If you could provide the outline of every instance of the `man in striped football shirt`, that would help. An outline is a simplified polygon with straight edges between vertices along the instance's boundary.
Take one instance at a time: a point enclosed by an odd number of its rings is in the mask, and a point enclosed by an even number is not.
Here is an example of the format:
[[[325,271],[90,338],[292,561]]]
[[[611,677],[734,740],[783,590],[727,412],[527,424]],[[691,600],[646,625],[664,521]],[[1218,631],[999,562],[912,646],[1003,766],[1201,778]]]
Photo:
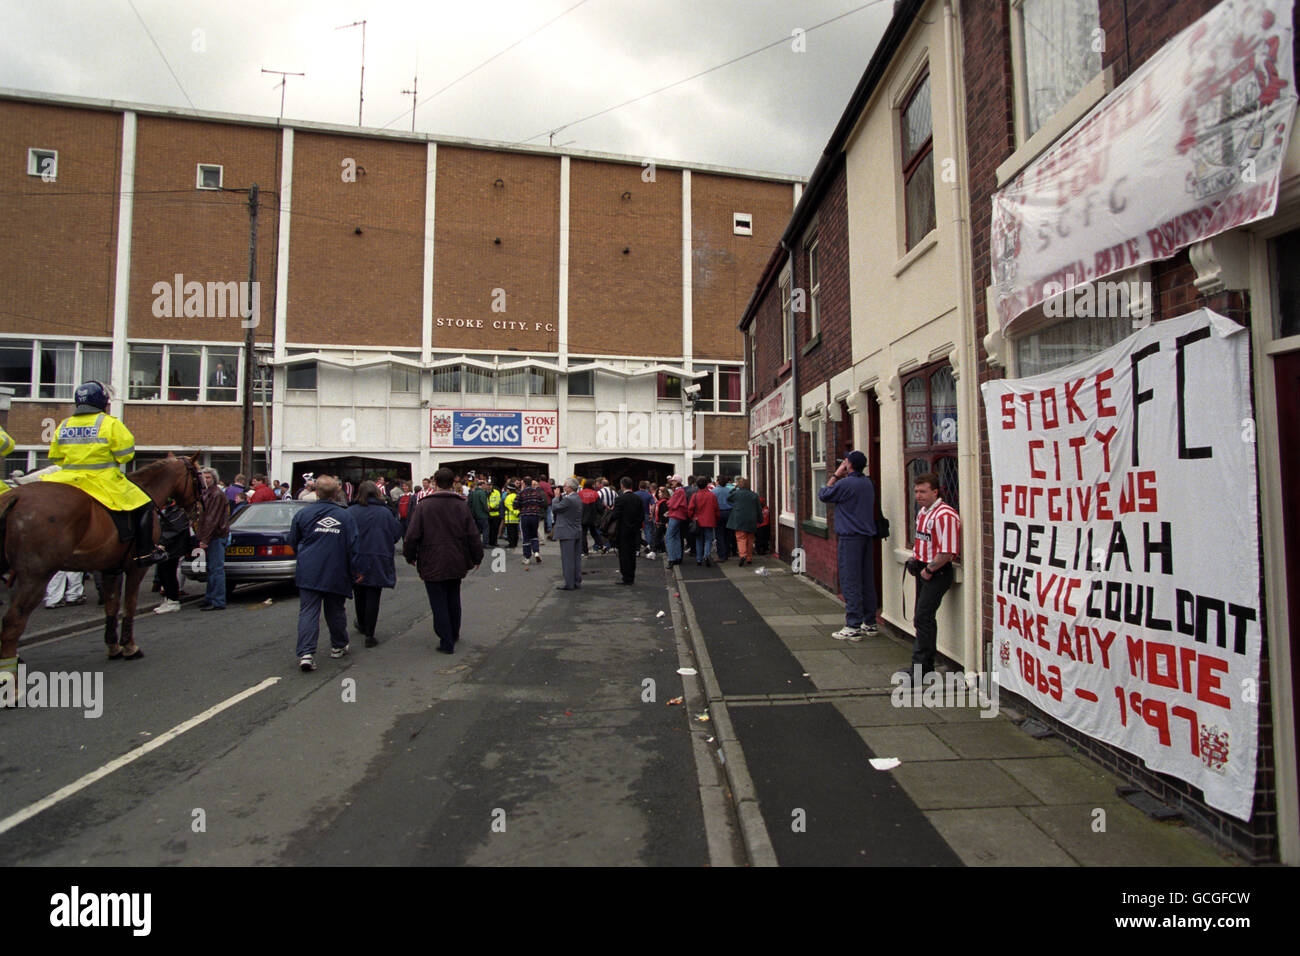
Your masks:
[[[941,500],[939,493],[939,479],[935,473],[923,473],[914,480],[915,498],[919,508],[914,537],[914,562],[919,563],[917,601],[914,620],[916,633],[912,661],[913,677],[933,671],[937,640],[936,612],[954,577],[952,562],[960,551],[960,517],[952,507]]]

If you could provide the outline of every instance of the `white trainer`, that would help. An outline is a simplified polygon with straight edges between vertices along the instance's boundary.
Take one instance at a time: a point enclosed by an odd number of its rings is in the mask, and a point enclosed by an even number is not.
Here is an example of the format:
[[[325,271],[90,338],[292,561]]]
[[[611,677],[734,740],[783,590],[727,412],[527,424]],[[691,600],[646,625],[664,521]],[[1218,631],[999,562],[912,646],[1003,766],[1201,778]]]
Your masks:
[[[171,600],[164,598],[160,605],[154,609],[154,614],[162,614],[179,611],[181,607],[180,602]]]
[[[862,641],[862,634],[859,628],[845,626],[831,635],[834,638],[838,640],[845,640],[856,643]]]

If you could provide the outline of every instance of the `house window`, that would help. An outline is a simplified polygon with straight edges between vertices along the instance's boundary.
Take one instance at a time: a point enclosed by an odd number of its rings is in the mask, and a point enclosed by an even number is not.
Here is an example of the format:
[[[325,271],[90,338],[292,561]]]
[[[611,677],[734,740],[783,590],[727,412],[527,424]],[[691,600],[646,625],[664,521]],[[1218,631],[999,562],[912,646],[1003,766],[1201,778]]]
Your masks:
[[[527,387],[527,373],[525,369],[515,369],[501,372],[498,379],[498,391],[499,395],[520,396],[526,395]]]
[[[1099,6],[1097,0],[1014,0],[1012,12],[1021,41],[1019,45],[1017,105],[1023,139],[1030,137],[1057,113],[1102,70]]]
[[[28,176],[38,176],[48,182],[55,182],[57,177],[58,154],[56,150],[33,148],[28,148],[27,172]]]
[[[168,401],[198,401],[200,388],[200,366],[202,354],[202,348],[198,346],[167,346],[168,377],[167,397]]]
[[[101,346],[81,344],[81,374],[75,377],[78,384],[89,381],[96,381],[107,384],[111,379],[111,366],[112,348],[107,345]]]
[[[930,76],[927,71],[916,84],[903,107],[901,118],[903,175],[906,229],[906,247],[910,249],[936,227]]]
[[[747,213],[733,213],[733,234],[744,236],[752,236],[752,216]]]
[[[485,369],[472,366],[465,366],[465,392],[471,394],[483,394],[490,395],[494,393],[495,373],[493,369]]]
[[[396,394],[419,393],[420,375],[420,370],[407,366],[394,363],[390,365],[390,392]]]
[[[452,393],[457,394],[461,393],[462,366],[458,365],[445,366],[432,370],[432,390],[436,393]]]
[[[201,190],[218,190],[222,189],[223,167],[219,165],[198,164],[197,168],[196,187]]]
[[[317,362],[306,362],[286,367],[286,388],[292,390],[314,391],[317,387]]]
[[[1098,354],[1132,334],[1134,321],[1126,315],[1100,317],[1079,317],[1062,321],[1028,335],[1019,336],[1014,341],[1015,371],[1016,377],[1026,377],[1058,369]]]
[[[161,396],[163,346],[159,345],[134,345],[129,348],[128,391],[128,400],[158,400]]]
[[[1274,238],[1270,244],[1274,286],[1276,290],[1274,327],[1275,337],[1280,338],[1300,335],[1300,230],[1295,230]]]
[[[824,523],[828,517],[826,503],[821,501],[817,493],[825,484],[827,479],[826,448],[826,422],[819,418],[814,421],[812,430],[809,434],[810,446],[811,485],[810,485],[813,519]]]
[[[795,499],[794,494],[795,476],[797,467],[794,443],[787,444],[784,451],[785,477],[782,499],[782,514],[793,517],[795,510]]]
[[[232,348],[212,348],[208,350],[207,375],[207,402],[232,402],[238,400],[239,361],[239,350]]]
[[[44,343],[40,343],[39,397],[66,400],[72,400],[76,385],[75,376],[76,343]]]
[[[527,370],[529,394],[533,396],[548,396],[556,394],[556,377],[555,372],[548,369],[532,367]]]
[[[568,392],[570,396],[594,396],[594,369],[581,372],[571,373],[568,377]]]
[[[950,364],[943,362],[912,373],[903,380],[905,474],[909,505],[908,541],[913,538],[917,509],[912,491],[916,477],[927,472],[935,472],[940,478],[940,494],[944,501],[955,507],[958,499],[956,382]]]
[[[792,349],[791,345],[792,319],[791,285],[789,276],[785,275],[781,280],[780,285],[782,321],[782,363],[790,362]]]
[[[661,400],[680,399],[682,392],[682,380],[680,376],[660,372],[657,377],[657,397]]]
[[[809,301],[809,339],[816,338],[820,331],[819,312],[819,297],[820,281],[819,258],[819,243],[815,239],[808,249]]]
[[[8,341],[0,344],[0,385],[13,389],[14,397],[32,397],[33,343],[30,339],[26,341]]]

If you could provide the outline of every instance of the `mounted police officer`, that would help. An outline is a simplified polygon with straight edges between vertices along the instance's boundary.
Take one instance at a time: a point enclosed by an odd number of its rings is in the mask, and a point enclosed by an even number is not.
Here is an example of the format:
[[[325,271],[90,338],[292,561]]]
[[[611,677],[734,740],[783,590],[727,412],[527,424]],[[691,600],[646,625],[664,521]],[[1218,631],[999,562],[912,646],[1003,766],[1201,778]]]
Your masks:
[[[108,414],[109,396],[106,387],[98,381],[89,381],[76,388],[74,414],[60,423],[50,446],[49,459],[62,466],[60,470],[42,477],[43,481],[57,481],[75,486],[105,506],[113,515],[121,540],[128,541],[135,536],[136,563],[147,566],[167,559],[165,548],[153,546],[154,505],[148,495],[124,475],[119,466],[129,462],[136,454],[133,435],[120,420]]]
[[[12,452],[15,446],[14,439],[0,426],[0,459]],[[3,494],[9,490],[9,485],[4,480],[0,480],[0,494]]]

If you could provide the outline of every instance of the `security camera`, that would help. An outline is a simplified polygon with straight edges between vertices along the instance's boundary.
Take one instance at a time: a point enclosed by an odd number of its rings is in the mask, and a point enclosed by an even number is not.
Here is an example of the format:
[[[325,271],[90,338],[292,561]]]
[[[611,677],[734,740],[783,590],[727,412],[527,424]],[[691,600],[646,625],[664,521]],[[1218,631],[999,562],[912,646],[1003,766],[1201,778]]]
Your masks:
[[[701,386],[698,384],[692,384],[687,386],[683,389],[684,393],[689,396],[695,396],[699,394],[701,390]]]

